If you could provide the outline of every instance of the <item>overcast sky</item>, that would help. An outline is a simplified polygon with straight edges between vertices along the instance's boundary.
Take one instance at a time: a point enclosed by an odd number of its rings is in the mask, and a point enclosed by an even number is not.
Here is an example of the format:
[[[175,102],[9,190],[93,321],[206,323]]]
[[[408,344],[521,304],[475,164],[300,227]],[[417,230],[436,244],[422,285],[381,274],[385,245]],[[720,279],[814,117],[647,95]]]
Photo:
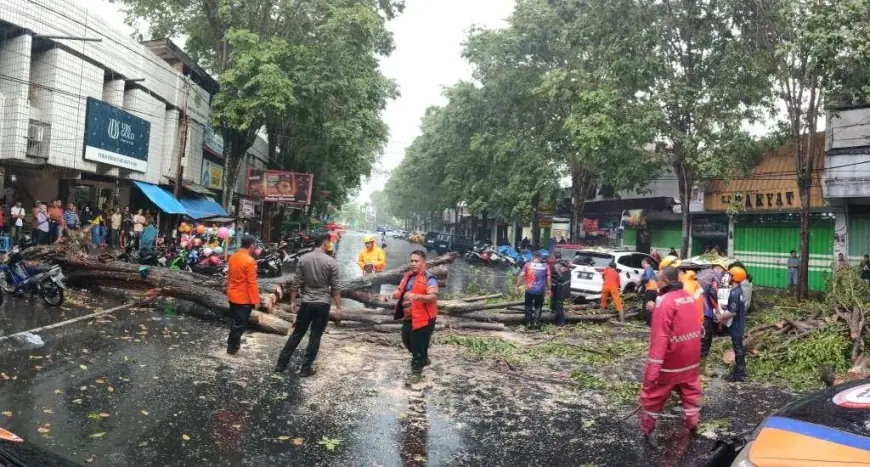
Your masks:
[[[383,72],[398,83],[401,96],[388,104],[384,117],[390,129],[390,137],[375,176],[365,181],[359,196],[359,201],[366,201],[372,191],[382,189],[390,171],[400,163],[405,149],[419,133],[420,121],[427,107],[444,103],[441,93],[444,87],[449,86],[460,80],[470,78],[470,69],[461,56],[461,45],[473,25],[495,28],[504,27],[506,19],[513,10],[514,0],[407,0],[404,13],[389,24],[390,31],[394,32],[396,48],[392,55],[382,60]],[[124,16],[119,6],[104,0],[79,1],[118,25],[129,34],[133,29],[123,25]],[[147,31],[140,31],[147,38]]]

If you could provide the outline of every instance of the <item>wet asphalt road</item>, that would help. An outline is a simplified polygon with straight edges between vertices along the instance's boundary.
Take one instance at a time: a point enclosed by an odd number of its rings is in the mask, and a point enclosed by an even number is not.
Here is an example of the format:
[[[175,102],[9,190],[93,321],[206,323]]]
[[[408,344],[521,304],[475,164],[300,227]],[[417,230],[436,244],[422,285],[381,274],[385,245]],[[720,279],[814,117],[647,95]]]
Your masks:
[[[16,343],[0,342],[0,425],[24,438],[31,445],[82,465],[330,465],[351,466],[469,465],[493,466],[532,465],[699,465],[712,442],[693,441],[681,461],[671,457],[673,439],[665,435],[656,449],[641,443],[634,418],[620,420],[632,408],[608,409],[597,395],[522,377],[509,372],[484,371],[483,363],[466,358],[453,346],[434,346],[425,389],[407,389],[408,358],[395,336],[363,334],[330,326],[321,346],[317,376],[303,380],[292,374],[272,375],[271,370],[285,337],[255,333],[247,334],[241,352],[232,358],[224,353],[226,325],[177,314],[170,303],[160,309],[124,310],[99,321],[82,322],[40,334],[46,345],[35,349]],[[739,392],[729,388],[714,389],[704,416],[732,418],[734,430],[749,429],[770,411],[794,396],[774,391]],[[33,302],[7,300],[0,314],[4,334],[59,319]],[[346,274],[358,274],[355,264],[359,235],[348,235],[338,250]],[[402,265],[413,247],[402,240],[388,240],[388,268]],[[452,270],[448,289],[462,289],[464,265]],[[63,319],[87,312],[72,305]],[[661,432],[673,431],[677,421],[665,420]],[[290,368],[299,366],[298,352]]]

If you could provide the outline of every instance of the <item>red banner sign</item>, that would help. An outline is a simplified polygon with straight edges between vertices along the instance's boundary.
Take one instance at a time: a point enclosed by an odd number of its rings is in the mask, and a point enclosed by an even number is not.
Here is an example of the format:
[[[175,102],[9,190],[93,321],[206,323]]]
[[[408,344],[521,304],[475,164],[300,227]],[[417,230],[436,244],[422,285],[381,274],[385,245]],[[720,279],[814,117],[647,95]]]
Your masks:
[[[262,198],[266,201],[275,202],[292,202],[306,205],[310,204],[313,181],[313,176],[309,174],[272,170],[248,169],[247,190],[248,195]]]

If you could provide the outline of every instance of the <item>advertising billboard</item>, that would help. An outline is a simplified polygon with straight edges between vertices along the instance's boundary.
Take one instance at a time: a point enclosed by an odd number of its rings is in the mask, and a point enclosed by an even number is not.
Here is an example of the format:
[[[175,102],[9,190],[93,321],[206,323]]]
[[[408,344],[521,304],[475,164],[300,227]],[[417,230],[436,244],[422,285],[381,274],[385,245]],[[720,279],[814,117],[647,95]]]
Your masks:
[[[200,184],[208,188],[218,190],[223,189],[224,183],[223,184],[224,176],[224,167],[221,165],[204,159],[202,166]]]
[[[84,159],[139,172],[146,172],[148,161],[148,156],[150,129],[150,122],[111,105],[91,97],[87,97],[87,103],[84,145]]]
[[[254,169],[248,169],[247,182],[247,194],[254,197],[258,197],[270,202],[285,202],[310,205],[313,181],[313,176],[309,174],[274,170]]]

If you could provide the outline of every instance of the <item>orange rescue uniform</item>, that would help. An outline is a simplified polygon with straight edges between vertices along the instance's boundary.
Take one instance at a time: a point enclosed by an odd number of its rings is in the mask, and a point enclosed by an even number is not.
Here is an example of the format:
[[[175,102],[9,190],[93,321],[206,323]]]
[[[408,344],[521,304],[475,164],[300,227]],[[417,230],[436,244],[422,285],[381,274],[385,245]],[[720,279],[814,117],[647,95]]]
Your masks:
[[[227,296],[228,300],[231,304],[244,305],[258,305],[260,302],[257,281],[257,268],[256,261],[249,253],[246,249],[240,249],[230,257],[228,263],[227,286]]]
[[[602,273],[604,281],[601,297],[601,309],[604,310],[608,308],[608,299],[612,296],[615,308],[619,313],[623,312],[623,304],[620,295],[620,281],[618,272],[614,269],[609,267]]]

